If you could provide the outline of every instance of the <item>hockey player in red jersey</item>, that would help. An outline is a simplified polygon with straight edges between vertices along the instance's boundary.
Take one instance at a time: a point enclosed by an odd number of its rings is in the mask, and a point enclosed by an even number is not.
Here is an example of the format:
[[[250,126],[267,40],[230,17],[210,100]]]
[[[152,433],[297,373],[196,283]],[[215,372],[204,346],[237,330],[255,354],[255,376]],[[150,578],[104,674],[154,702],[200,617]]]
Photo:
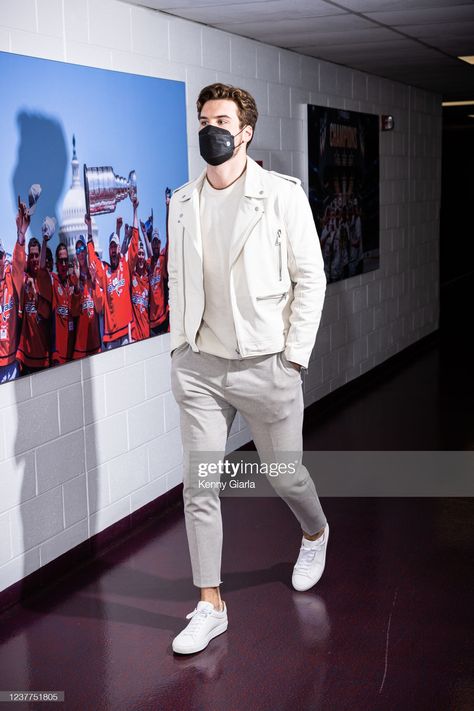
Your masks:
[[[74,318],[79,315],[80,295],[77,281],[69,275],[69,261],[67,248],[64,243],[59,243],[56,249],[56,264],[57,272],[50,273],[46,267],[41,264],[38,275],[41,291],[52,307],[51,338],[51,365],[62,364],[72,359],[75,340]]]
[[[144,245],[141,241],[139,244],[136,265],[131,275],[131,293],[133,312],[132,333],[132,337],[134,341],[142,340],[150,336],[149,301],[150,286],[148,268],[146,262]]]
[[[108,350],[131,342],[132,308],[130,289],[130,271],[129,262],[134,265],[136,260],[138,249],[138,219],[137,215],[138,199],[134,194],[132,200],[134,217],[132,238],[126,255],[121,254],[119,236],[113,232],[109,240],[109,253],[110,263],[102,262],[95,253],[92,232],[91,218],[86,214],[85,219],[88,229],[88,256],[90,265],[94,264],[100,286],[104,293],[104,327],[103,340],[104,348]]]
[[[31,237],[28,243],[27,269],[22,287],[22,293],[20,301],[20,308],[22,315],[22,325],[20,339],[17,351],[17,359],[20,363],[22,375],[31,373],[49,366],[50,346],[50,305],[41,288],[38,278],[40,263],[40,243],[35,237]],[[46,242],[44,239],[42,248],[44,259],[46,259]],[[24,204],[21,211],[26,212]],[[22,246],[24,251],[24,238]]]
[[[74,360],[100,352],[101,348],[101,341],[99,323],[99,315],[103,310],[104,296],[97,279],[95,263],[88,265],[86,245],[84,239],[80,238],[76,242],[75,246],[76,256],[74,262],[74,278],[78,286],[80,296],[79,305],[79,312],[76,324],[76,332],[73,356]]]
[[[23,285],[25,266],[25,257],[24,244],[26,231],[29,225],[30,219],[26,211],[26,206],[20,203],[16,220],[17,226],[17,239],[10,264],[7,260],[7,254],[0,238],[0,383],[12,380],[19,376],[19,368],[16,356],[21,325],[20,314],[20,301]]]

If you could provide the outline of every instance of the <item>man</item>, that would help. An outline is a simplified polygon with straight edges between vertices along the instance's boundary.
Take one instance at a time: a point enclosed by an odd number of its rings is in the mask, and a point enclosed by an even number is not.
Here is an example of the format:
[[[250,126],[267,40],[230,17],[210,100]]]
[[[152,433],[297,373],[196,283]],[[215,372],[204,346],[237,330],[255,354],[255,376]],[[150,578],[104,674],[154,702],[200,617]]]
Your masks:
[[[49,366],[50,342],[50,305],[44,294],[38,279],[38,275],[40,264],[40,243],[35,237],[31,237],[28,243],[27,269],[24,278],[20,308],[22,315],[22,323],[21,334],[17,352],[17,360],[21,363],[21,374],[29,374]],[[24,252],[24,235],[18,227],[18,241]],[[46,250],[45,241],[43,241],[43,250],[44,260],[46,257]]]
[[[50,365],[63,364],[71,360],[74,344],[74,317],[78,316],[79,296],[79,291],[69,276],[69,263],[67,247],[64,243],[59,243],[55,253],[57,274],[53,272],[48,263],[48,253],[52,252],[46,245],[54,236],[56,225],[56,219],[49,217],[45,217],[42,227],[43,243],[40,258],[40,267],[38,273],[38,282],[42,298],[46,303],[47,311],[51,313],[51,330]]]
[[[101,352],[101,341],[99,321],[99,314],[103,311],[104,297],[103,293],[96,278],[96,263],[88,265],[86,244],[81,234],[75,245],[76,255],[74,261],[74,270],[73,281],[79,292],[79,312],[76,324],[76,332],[73,355],[73,361]]]
[[[168,248],[168,241],[165,248],[161,250],[161,242],[158,231],[155,227],[152,234],[151,247],[152,255],[148,262],[148,266],[150,277],[150,328],[152,335],[159,335],[168,331],[168,317],[169,309],[166,297],[166,293],[165,284],[168,277],[167,270]]]
[[[149,303],[149,297],[150,289],[148,268],[146,262],[144,243],[140,241],[138,247],[138,253],[135,267],[131,273],[131,296],[133,312],[132,331],[132,340],[137,341],[149,338],[150,334]]]
[[[79,283],[69,276],[69,262],[67,246],[63,243],[59,243],[56,249],[56,265],[57,273],[50,273],[46,265],[40,267],[38,278],[45,299],[51,304],[52,312],[51,365],[64,364],[72,359],[75,339],[74,319],[79,315],[80,301]]]
[[[101,289],[104,293],[104,301],[105,319],[103,341],[105,350],[109,350],[131,342],[132,306],[130,291],[130,277],[129,262],[135,263],[138,247],[138,219],[137,215],[138,201],[135,194],[132,199],[134,217],[132,238],[126,256],[120,252],[120,240],[117,233],[111,233],[109,240],[109,254],[110,264],[101,261],[95,253],[92,232],[91,218],[86,214],[85,219],[88,229],[88,249],[89,267],[94,266]]]
[[[24,234],[29,223],[29,219],[20,206],[17,217],[18,233],[17,241],[14,248],[11,265],[7,261],[6,252],[2,241],[0,238],[0,383],[6,382],[16,379],[19,375],[19,370],[16,355],[20,325],[19,314],[19,305],[24,275],[25,255],[22,246],[24,242]]]
[[[191,454],[198,452],[222,453],[237,409],[247,420],[261,460],[277,459],[278,451],[300,454],[295,474],[272,479],[272,485],[298,518],[304,534],[292,581],[296,590],[307,590],[319,580],[324,568],[329,528],[309,472],[301,465],[303,404],[300,370],[307,367],[321,316],[326,283],[320,247],[309,204],[298,179],[267,172],[246,156],[247,146],[252,138],[258,114],[254,99],[246,91],[218,83],[202,89],[197,102],[200,152],[208,166],[198,179],[175,191],[170,204],[169,284],[171,331],[171,383],[180,411],[184,456],[183,463],[185,520],[195,586],[200,588],[201,598],[187,627],[173,640],[173,650],[179,654],[202,651],[211,639],[227,629],[227,611],[219,592],[222,539],[222,526],[218,488],[209,489],[205,495],[196,495],[196,468],[190,465]]]

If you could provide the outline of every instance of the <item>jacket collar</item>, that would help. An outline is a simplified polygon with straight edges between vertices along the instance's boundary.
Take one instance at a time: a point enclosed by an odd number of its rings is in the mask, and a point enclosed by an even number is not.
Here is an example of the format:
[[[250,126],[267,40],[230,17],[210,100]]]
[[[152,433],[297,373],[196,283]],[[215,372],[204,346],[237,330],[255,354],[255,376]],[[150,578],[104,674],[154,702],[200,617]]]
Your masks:
[[[253,159],[247,156],[247,164],[245,173],[244,196],[250,198],[258,198],[260,199],[268,197],[268,190],[265,179],[266,173]],[[185,202],[192,198],[193,194],[200,192],[203,182],[206,177],[207,167],[201,173],[198,178],[187,184],[176,196],[180,202]]]

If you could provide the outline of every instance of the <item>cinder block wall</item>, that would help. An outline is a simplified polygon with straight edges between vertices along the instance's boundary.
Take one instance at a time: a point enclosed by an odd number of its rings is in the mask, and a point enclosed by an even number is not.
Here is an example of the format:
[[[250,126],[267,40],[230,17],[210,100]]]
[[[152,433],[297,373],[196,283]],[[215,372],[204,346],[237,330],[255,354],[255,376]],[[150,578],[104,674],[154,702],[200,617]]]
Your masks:
[[[391,113],[395,116],[396,131],[380,135],[381,167],[381,269],[329,286],[318,339],[304,387],[308,405],[438,328],[438,267],[441,142],[441,110],[439,97],[417,89],[316,60],[115,0],[17,0],[0,4],[0,50],[97,67],[186,81],[190,178],[200,171],[203,165],[198,152],[195,98],[202,85],[218,80],[244,86],[254,94],[261,114],[251,152],[265,167],[307,179],[306,104],[311,103],[375,113]],[[176,485],[181,479],[181,452],[177,409],[169,389],[169,338],[164,336],[0,386],[0,591]],[[243,418],[235,418],[229,450],[250,439]]]

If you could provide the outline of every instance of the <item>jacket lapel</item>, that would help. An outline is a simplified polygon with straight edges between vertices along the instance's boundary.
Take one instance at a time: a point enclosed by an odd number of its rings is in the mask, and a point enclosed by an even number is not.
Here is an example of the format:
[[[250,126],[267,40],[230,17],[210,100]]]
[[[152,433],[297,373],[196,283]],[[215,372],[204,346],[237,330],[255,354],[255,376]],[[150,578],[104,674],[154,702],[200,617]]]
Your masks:
[[[199,192],[205,172],[203,172],[199,178],[185,186],[178,195],[178,210],[177,217],[178,221],[184,229],[184,283],[189,286],[190,293],[204,294],[203,274],[203,260],[199,202]]]
[[[240,204],[233,229],[230,249],[229,262],[230,269],[238,257],[253,229],[263,216],[265,211],[265,199],[268,195],[268,189],[265,183],[265,177],[266,173],[261,168],[253,159],[247,156],[247,164],[243,198]]]

